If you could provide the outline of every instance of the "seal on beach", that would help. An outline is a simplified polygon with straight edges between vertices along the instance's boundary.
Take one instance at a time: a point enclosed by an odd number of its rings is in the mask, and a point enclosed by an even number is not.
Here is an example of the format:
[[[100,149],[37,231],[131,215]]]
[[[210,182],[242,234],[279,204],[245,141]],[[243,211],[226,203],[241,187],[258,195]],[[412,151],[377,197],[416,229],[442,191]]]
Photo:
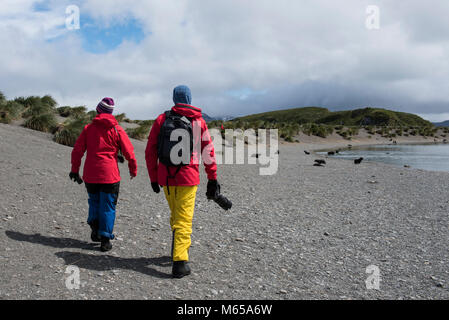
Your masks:
[[[311,153],[306,150],[304,150],[304,153],[307,155],[311,155],[309,154]]]
[[[316,158],[315,163],[320,164],[326,164],[326,161],[321,159],[317,159]]]
[[[354,160],[354,164],[360,164],[363,160],[365,158],[362,157],[358,159],[356,159]]]
[[[335,152],[334,151],[330,151],[329,150],[328,155],[335,155]]]

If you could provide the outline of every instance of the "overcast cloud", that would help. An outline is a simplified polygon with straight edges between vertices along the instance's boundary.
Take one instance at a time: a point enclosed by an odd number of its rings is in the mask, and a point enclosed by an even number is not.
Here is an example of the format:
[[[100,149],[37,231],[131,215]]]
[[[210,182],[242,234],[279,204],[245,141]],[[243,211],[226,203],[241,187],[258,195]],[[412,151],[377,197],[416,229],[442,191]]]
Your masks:
[[[103,96],[115,98],[118,112],[124,112],[133,119],[153,118],[171,106],[171,93],[174,86],[186,83],[192,90],[194,104],[210,115],[241,115],[289,107],[322,106],[334,110],[376,106],[420,114],[433,121],[448,120],[449,112],[449,2],[445,0],[422,1],[328,0],[211,0],[133,0],[40,1],[26,0],[1,0],[0,8],[0,88],[8,97],[52,94],[61,105],[87,105],[91,110]],[[79,5],[81,16],[81,31],[65,29],[66,7],[72,4]],[[380,10],[380,30],[368,30],[365,26],[367,5],[377,5]],[[126,30],[119,45],[103,44],[100,35],[116,32],[118,26]],[[90,49],[102,45],[101,52]],[[100,36],[92,36],[98,30]]]

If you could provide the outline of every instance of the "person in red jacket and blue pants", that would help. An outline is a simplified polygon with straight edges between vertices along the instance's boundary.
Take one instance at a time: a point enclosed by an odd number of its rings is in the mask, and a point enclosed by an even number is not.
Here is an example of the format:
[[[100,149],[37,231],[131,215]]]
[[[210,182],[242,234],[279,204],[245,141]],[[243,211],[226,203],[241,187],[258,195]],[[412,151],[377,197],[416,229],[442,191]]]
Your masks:
[[[166,119],[165,113],[158,116],[151,129],[145,153],[147,167],[153,191],[159,194],[162,185],[171,212],[170,223],[173,234],[172,251],[173,262],[172,271],[173,278],[181,278],[191,273],[188,263],[189,257],[189,248],[191,244],[192,223],[194,211],[196,192],[200,182],[199,171],[199,160],[205,148],[209,161],[203,161],[209,182],[207,186],[208,193],[214,194],[217,189],[217,168],[214,149],[205,120],[202,117],[201,109],[191,105],[191,92],[187,86],[177,86],[173,92],[173,100],[176,105],[171,108],[172,112],[185,117],[200,127],[201,135],[193,136],[193,144],[201,146],[200,150],[194,150],[189,164],[180,167],[176,174],[172,175],[175,168],[171,168],[158,161],[158,138],[162,125]]]
[[[117,203],[121,179],[117,159],[118,154],[120,150],[128,162],[129,172],[132,180],[137,174],[137,164],[134,153],[134,149],[126,133],[112,114],[114,107],[114,102],[112,98],[104,98],[96,107],[97,115],[90,124],[86,125],[77,140],[71,155],[72,168],[69,177],[81,183],[82,181],[79,175],[79,170],[84,153],[87,152],[83,173],[83,177],[88,193],[89,213],[87,222],[91,228],[91,239],[95,242],[101,242],[101,251],[108,251],[113,248],[109,240],[114,239],[113,231],[115,220]]]

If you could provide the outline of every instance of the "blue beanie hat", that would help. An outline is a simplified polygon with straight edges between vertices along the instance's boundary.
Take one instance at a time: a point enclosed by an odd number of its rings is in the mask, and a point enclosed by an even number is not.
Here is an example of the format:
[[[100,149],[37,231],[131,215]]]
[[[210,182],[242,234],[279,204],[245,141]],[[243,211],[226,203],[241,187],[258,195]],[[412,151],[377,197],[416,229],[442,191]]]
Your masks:
[[[190,89],[186,86],[185,85],[182,85],[175,87],[173,91],[173,100],[175,104],[181,103],[184,104],[191,104],[191,93]]]

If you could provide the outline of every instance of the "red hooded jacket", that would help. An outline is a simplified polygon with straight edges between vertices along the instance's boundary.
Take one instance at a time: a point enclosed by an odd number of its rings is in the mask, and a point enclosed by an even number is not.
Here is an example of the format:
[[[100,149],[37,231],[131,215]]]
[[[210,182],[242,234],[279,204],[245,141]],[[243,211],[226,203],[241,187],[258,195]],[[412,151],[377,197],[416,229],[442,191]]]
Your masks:
[[[208,180],[217,180],[217,168],[215,158],[215,152],[206,123],[202,117],[201,109],[187,104],[176,104],[172,109],[175,113],[191,118],[195,133],[195,123],[201,127],[201,136],[194,135],[194,145],[199,145],[201,138],[201,154],[203,154],[204,149],[207,148],[205,152],[209,153],[209,161],[203,161]],[[166,117],[164,112],[155,121],[150,132],[145,153],[146,162],[149,175],[151,182],[156,182],[164,186],[167,184],[167,178],[168,172],[166,166],[158,161],[158,154],[157,150],[158,138],[161,127]],[[199,174],[199,158],[198,151],[194,148],[191,160],[189,165],[182,166],[174,179],[168,179],[169,186],[190,186],[199,185],[200,181]],[[174,174],[176,170],[175,167],[169,167],[170,175]]]
[[[91,123],[85,126],[81,134],[77,140],[71,155],[72,168],[71,172],[78,173],[83,155],[87,149],[87,154],[84,166],[83,175],[83,180],[88,183],[110,184],[115,183],[120,181],[120,174],[117,161],[117,154],[120,148],[124,157],[128,162],[129,171],[131,176],[137,176],[137,163],[134,154],[134,149],[125,131],[119,126],[117,121],[112,114],[101,113],[96,116]]]

